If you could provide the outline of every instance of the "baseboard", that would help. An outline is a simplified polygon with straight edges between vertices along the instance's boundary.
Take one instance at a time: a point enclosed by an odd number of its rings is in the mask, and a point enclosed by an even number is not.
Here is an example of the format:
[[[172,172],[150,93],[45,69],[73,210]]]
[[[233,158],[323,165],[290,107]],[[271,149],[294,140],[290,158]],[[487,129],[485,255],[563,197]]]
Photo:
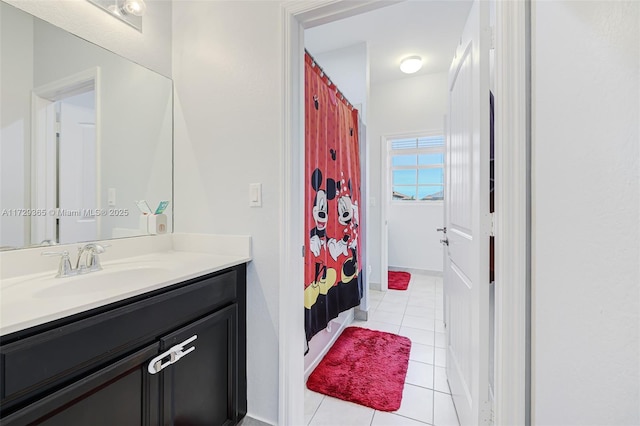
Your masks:
[[[335,320],[339,319],[337,318],[331,321],[332,326],[338,325],[338,330],[333,334],[331,338],[324,346],[322,350],[308,366],[305,370],[304,375],[305,384],[309,376],[317,366],[329,350],[333,345],[344,329],[352,323],[354,319],[354,309],[351,309],[348,315],[339,323]],[[324,331],[319,332],[323,333]]]
[[[354,311],[354,319],[357,320],[363,321],[367,321],[369,316],[368,313],[368,311],[361,310],[360,308],[356,307]]]
[[[371,290],[382,291],[382,284],[380,283],[373,282],[369,282],[369,287]]]
[[[393,266],[389,266],[389,271],[399,271],[408,272],[412,274],[440,277],[444,276],[442,271],[429,270],[417,268],[399,267]]]

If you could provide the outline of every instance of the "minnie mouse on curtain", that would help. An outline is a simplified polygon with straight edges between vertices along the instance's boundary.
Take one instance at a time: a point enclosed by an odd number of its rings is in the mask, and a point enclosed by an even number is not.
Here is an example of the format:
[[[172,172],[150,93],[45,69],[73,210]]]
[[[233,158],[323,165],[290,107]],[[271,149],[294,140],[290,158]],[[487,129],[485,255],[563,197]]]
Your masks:
[[[305,289],[304,293],[306,337],[308,341],[341,312],[359,305],[362,294],[362,272],[360,264],[359,229],[360,218],[358,208],[361,204],[360,189],[360,171],[358,129],[358,113],[336,94],[337,90],[328,80],[310,56],[305,54],[305,231],[308,239],[305,244]]]

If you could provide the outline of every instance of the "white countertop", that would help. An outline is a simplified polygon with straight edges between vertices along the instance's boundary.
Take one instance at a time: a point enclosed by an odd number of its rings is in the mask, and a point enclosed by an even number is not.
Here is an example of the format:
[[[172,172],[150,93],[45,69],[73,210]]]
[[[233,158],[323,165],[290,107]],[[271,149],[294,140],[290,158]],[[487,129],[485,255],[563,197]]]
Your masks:
[[[65,278],[55,278],[56,270],[3,277],[0,282],[0,336],[132,297],[250,261],[250,237],[245,237],[175,234],[158,246],[160,250],[134,256],[121,257],[101,255],[103,270]],[[31,253],[11,254],[11,258],[0,259],[4,263],[16,260],[16,256],[25,256],[31,261],[36,263],[43,260],[37,251]],[[125,247],[127,243],[109,241],[114,247],[107,249],[112,252],[119,250],[128,253],[132,247]],[[145,241],[129,241],[128,244],[139,244]]]

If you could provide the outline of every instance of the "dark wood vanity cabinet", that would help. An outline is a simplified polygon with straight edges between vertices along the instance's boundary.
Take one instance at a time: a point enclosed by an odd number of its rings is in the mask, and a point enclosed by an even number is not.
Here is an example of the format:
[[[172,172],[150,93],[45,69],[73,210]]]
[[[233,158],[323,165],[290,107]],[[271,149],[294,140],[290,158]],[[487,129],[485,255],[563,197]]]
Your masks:
[[[230,306],[189,325],[162,339],[162,347],[166,349],[193,336],[198,336],[194,342],[196,350],[164,370],[164,378],[162,386],[162,410],[165,425],[221,425],[233,420],[234,408],[237,404],[237,396],[235,389],[234,364],[237,358],[234,349],[237,345],[237,306]],[[204,370],[201,365],[209,365]],[[220,399],[219,395],[227,395]]]
[[[0,365],[1,425],[134,425],[236,425],[246,413],[246,265],[242,264],[225,270],[107,306],[3,337],[0,348]]]
[[[52,426],[90,425],[95,426],[132,425],[147,425],[158,424],[159,401],[153,394],[157,394],[158,378],[150,375],[146,370],[148,360],[157,354],[159,345],[155,343],[102,369],[32,403],[1,420],[1,425],[23,425],[38,424]]]

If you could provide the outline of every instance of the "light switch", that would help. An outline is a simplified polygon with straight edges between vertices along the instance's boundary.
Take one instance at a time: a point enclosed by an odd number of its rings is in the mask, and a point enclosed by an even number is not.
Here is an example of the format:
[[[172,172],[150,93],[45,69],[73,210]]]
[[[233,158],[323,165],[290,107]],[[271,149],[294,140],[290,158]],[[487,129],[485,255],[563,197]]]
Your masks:
[[[108,205],[111,206],[115,206],[116,204],[116,189],[114,188],[108,188]]]
[[[250,184],[250,189],[249,206],[252,207],[261,207],[262,205],[261,183],[254,183]]]

